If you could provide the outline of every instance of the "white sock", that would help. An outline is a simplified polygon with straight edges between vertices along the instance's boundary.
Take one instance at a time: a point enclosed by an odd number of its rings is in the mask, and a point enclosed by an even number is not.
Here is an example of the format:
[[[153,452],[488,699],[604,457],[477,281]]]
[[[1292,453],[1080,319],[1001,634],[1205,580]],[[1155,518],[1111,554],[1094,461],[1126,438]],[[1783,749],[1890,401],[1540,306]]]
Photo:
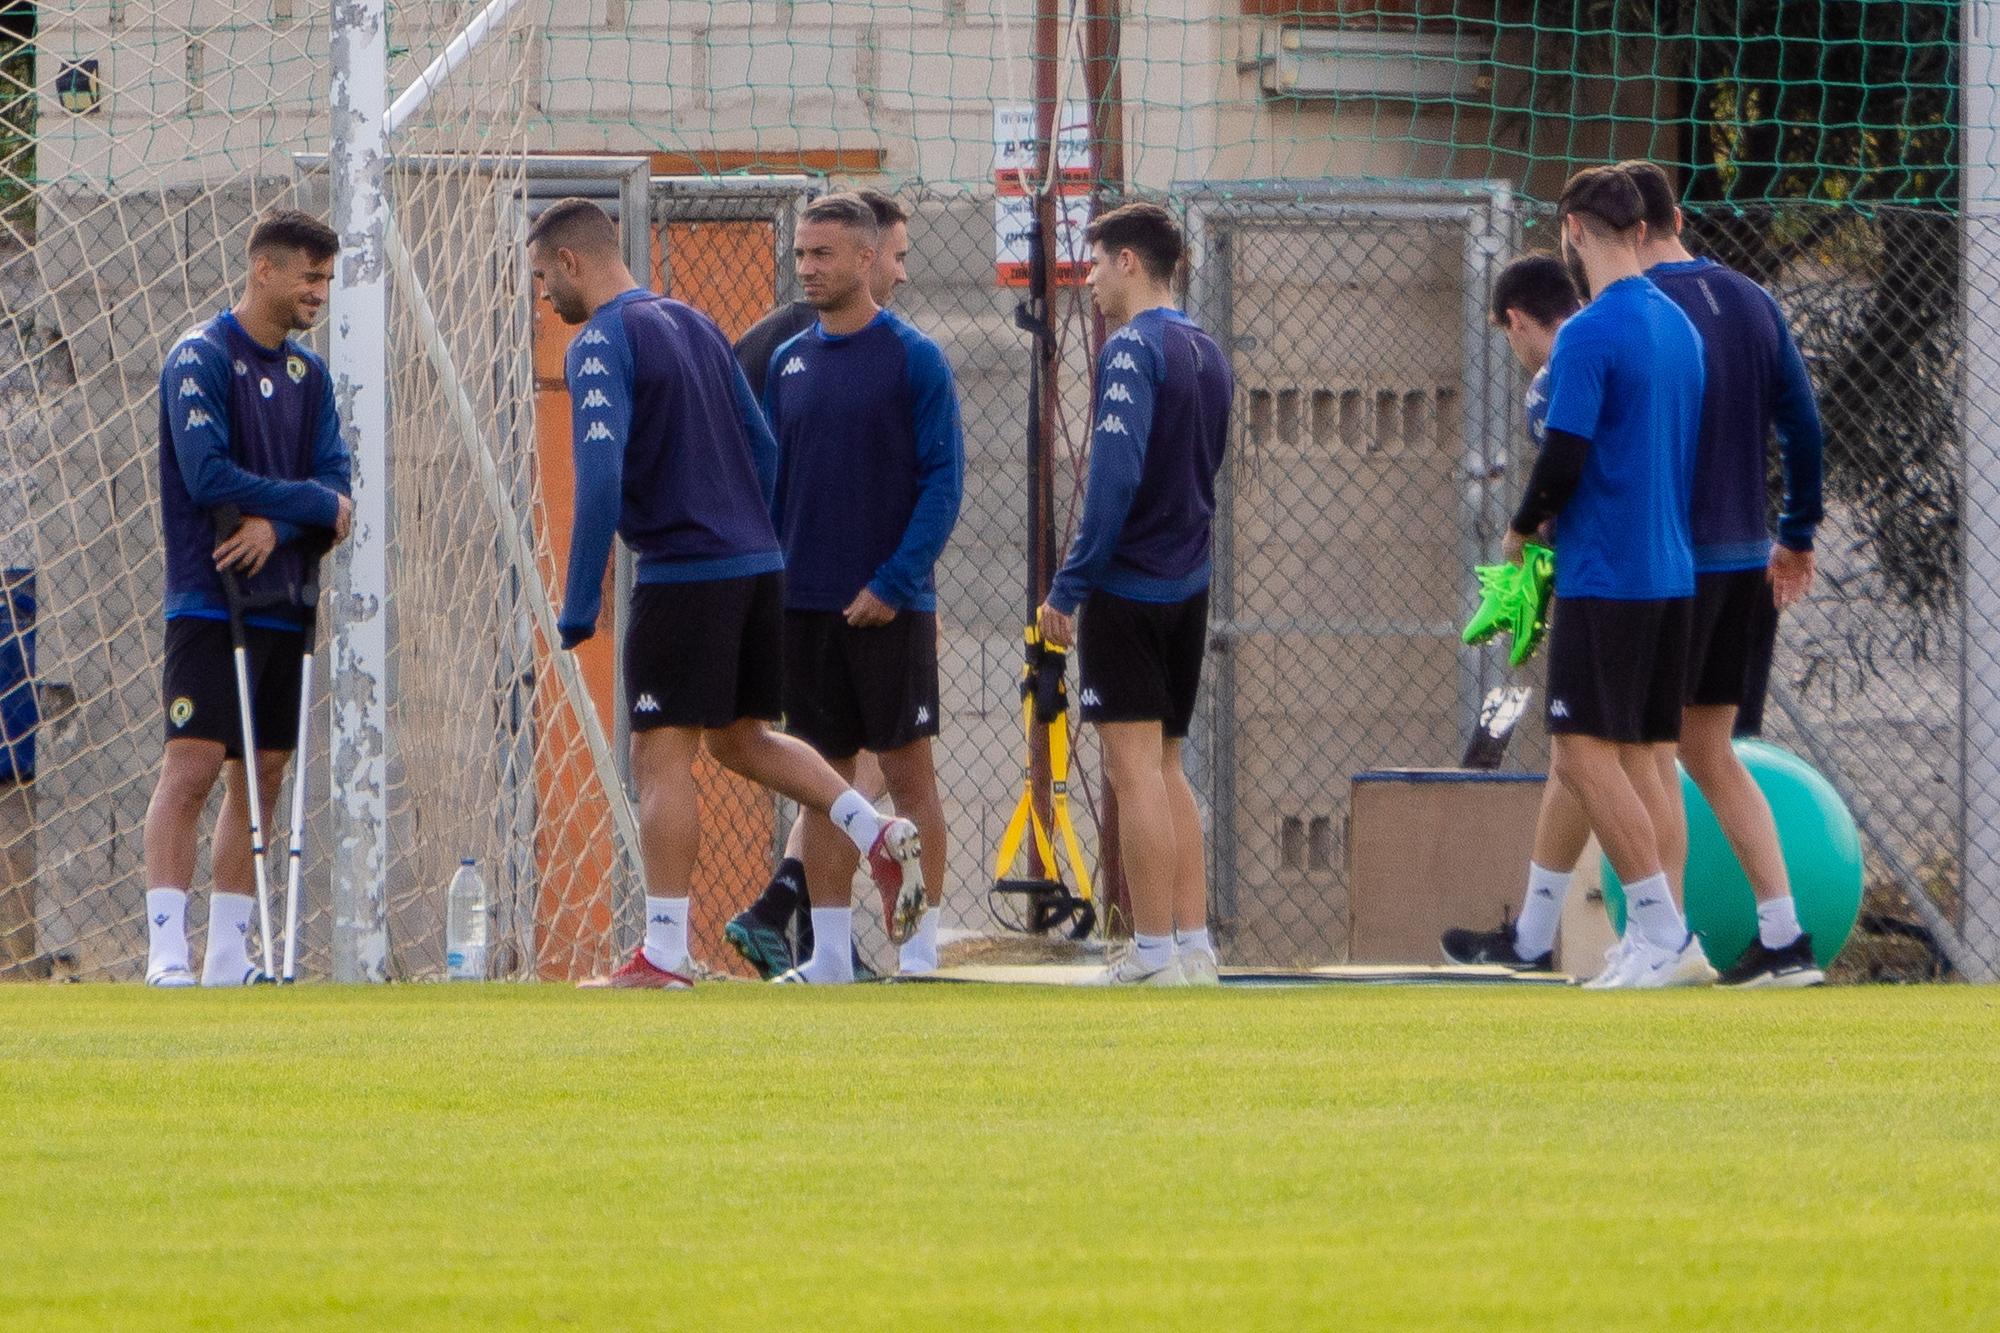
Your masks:
[[[854,981],[852,926],[852,909],[848,907],[824,908],[815,906],[811,910],[814,939],[814,953],[799,969],[809,982],[816,984],[845,984]]]
[[[1641,940],[1658,948],[1678,951],[1686,941],[1688,932],[1683,917],[1674,902],[1667,878],[1663,872],[1625,887],[1628,930],[1636,932]]]
[[[184,888],[160,887],[147,890],[146,901],[149,946],[148,975],[154,974],[168,967],[188,968],[189,954],[185,930],[185,920],[187,893]]]
[[[834,801],[829,811],[830,820],[849,837],[865,857],[872,848],[882,821],[875,807],[859,792],[850,788]]]
[[[1760,902],[1757,907],[1760,940],[1768,949],[1780,949],[1795,943],[1803,933],[1796,911],[1794,899],[1790,894],[1764,902]]]
[[[680,971],[689,955],[688,942],[689,897],[659,897],[648,894],[645,899],[646,924],[643,954],[654,966],[665,970]]]
[[[914,934],[901,945],[899,952],[899,972],[912,975],[934,971],[938,968],[938,951],[937,938],[940,909],[933,906],[924,912]]]
[[[202,982],[203,986],[230,986],[242,984],[251,966],[248,956],[247,943],[254,903],[252,895],[215,891],[210,894],[207,935]]]
[[[1172,963],[1174,955],[1174,940],[1172,935],[1153,935],[1134,933],[1134,951],[1141,964],[1149,970],[1163,970]]]
[[[1191,930],[1176,930],[1177,947],[1183,952],[1214,952],[1208,929],[1205,927]]]
[[[1515,926],[1517,954],[1524,959],[1533,959],[1551,951],[1573,873],[1551,870],[1531,861],[1523,905]]]

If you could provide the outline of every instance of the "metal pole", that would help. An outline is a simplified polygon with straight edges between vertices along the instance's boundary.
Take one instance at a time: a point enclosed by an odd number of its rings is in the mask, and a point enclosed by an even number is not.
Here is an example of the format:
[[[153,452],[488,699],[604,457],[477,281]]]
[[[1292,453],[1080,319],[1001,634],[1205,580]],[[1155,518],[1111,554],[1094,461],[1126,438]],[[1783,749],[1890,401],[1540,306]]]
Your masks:
[[[333,845],[333,978],[338,982],[387,981],[389,960],[387,870],[388,488],[387,336],[388,314],[384,243],[388,213],[385,109],[387,101],[386,0],[349,0],[332,8],[331,95],[333,135],[330,152],[332,223],[342,245],[331,295],[331,363],[344,436],[353,460],[353,530],[336,555],[331,613],[333,644],[330,738]]]
[[[1959,410],[1964,472],[1962,522],[1965,611],[1962,648],[1961,938],[1989,981],[2000,974],[2000,281],[2000,126],[1996,79],[2000,74],[2000,0],[1972,0],[1964,6],[1962,30],[1962,244],[1963,374]],[[1920,883],[1905,886],[1913,898],[1926,892]]]
[[[427,101],[432,92],[456,71],[493,30],[501,24],[518,4],[520,0],[492,0],[448,43],[446,47],[393,103],[387,113],[385,133],[394,134]],[[336,25],[341,21],[336,13]]]

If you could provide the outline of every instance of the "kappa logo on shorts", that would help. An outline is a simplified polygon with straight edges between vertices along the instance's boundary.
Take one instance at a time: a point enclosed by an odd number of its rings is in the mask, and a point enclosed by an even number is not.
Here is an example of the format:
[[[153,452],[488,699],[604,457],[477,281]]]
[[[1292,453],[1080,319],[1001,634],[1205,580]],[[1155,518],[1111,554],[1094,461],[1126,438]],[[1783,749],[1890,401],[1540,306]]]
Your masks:
[[[1086,688],[1081,692],[1080,699],[1083,706],[1092,707],[1102,706],[1102,699],[1095,689]]]
[[[915,725],[922,726],[929,724],[931,720],[931,710],[926,706],[919,705],[915,718]]]
[[[781,378],[804,372],[808,369],[802,357],[794,356],[788,360],[780,373]]]
[[[1571,714],[1566,702],[1560,699],[1555,699],[1550,702],[1549,711],[1551,718],[1564,719],[1570,718]]]
[[[650,693],[642,693],[634,705],[634,711],[641,713],[658,713],[662,711],[658,700]]]
[[[173,700],[169,708],[169,718],[173,726],[178,729],[183,728],[192,720],[196,707],[190,697],[182,696]]]

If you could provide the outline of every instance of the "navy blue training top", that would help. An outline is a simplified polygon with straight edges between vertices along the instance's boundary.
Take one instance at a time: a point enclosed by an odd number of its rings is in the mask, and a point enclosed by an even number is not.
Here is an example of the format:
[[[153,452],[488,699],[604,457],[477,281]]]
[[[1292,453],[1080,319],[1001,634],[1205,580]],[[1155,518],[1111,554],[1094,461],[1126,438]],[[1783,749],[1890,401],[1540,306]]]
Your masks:
[[[1055,578],[1047,601],[1057,611],[1071,615],[1097,588],[1130,600],[1158,603],[1180,602],[1208,587],[1215,479],[1225,453],[1234,388],[1233,372],[1216,341],[1178,310],[1156,308],[1141,312],[1106,341],[1098,360],[1098,386],[1083,515],[1066,561]]]
[[[351,462],[339,426],[330,374],[317,354],[289,339],[275,349],[256,342],[228,310],[178,338],[166,355],[159,383],[161,518],[166,560],[165,617],[226,619],[226,607],[212,555],[218,540],[211,512],[225,504],[274,523],[281,544],[257,576],[240,579],[246,603],[264,610],[246,616],[247,623],[276,628],[297,628],[307,579],[298,541],[306,528],[331,529],[337,520],[337,495],[351,492]]]
[[[1695,470],[1691,521],[1696,569],[1704,573],[1763,568],[1771,556],[1766,493],[1767,447],[1774,426],[1780,439],[1784,497],[1778,528],[1780,542],[1793,550],[1809,551],[1822,516],[1823,434],[1805,365],[1774,298],[1753,280],[1711,260],[1700,258],[1652,266],[1647,275],[1686,313],[1703,339],[1707,377],[1700,442]]]
[[[964,450],[957,392],[949,365],[937,345],[892,311],[883,310],[852,336],[832,336],[818,323],[777,347],[766,370],[764,404],[778,441],[780,457],[776,513],[786,559],[788,609],[842,612],[865,586],[892,608],[928,613],[936,611],[935,565],[954,528],[963,496]]]
[[[775,444],[721,329],[690,305],[634,288],[608,301],[593,314],[569,348],[564,372],[571,397],[575,506],[561,627],[567,637],[594,633],[614,531],[634,551],[640,583],[698,582],[776,572],[784,566],[767,509],[775,476]]]
[[[1612,283],[1559,329],[1550,359],[1547,431],[1563,431],[1589,441],[1582,479],[1556,518],[1556,596],[1650,601],[1686,597],[1694,593],[1694,570],[1689,521],[1691,487],[1701,423],[1705,374],[1701,338],[1677,305],[1642,275]]]

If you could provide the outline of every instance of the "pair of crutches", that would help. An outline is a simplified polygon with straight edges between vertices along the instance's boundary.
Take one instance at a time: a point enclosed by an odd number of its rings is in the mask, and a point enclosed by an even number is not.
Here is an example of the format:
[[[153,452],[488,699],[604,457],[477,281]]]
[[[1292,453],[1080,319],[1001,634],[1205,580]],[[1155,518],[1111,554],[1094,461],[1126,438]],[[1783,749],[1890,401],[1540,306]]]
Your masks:
[[[306,566],[300,600],[304,605],[304,640],[290,818],[282,970],[276,977],[270,973],[274,957],[271,921],[271,898],[245,623],[245,600],[234,570],[218,570],[227,608],[239,708],[250,837],[262,949],[263,980],[291,984],[295,979],[304,842],[305,804],[304,758],[309,740],[313,682],[314,648],[319,597],[318,569],[327,546],[317,543],[305,546]],[[214,518],[218,540],[226,539],[240,527],[244,517],[234,505],[218,507]]]

